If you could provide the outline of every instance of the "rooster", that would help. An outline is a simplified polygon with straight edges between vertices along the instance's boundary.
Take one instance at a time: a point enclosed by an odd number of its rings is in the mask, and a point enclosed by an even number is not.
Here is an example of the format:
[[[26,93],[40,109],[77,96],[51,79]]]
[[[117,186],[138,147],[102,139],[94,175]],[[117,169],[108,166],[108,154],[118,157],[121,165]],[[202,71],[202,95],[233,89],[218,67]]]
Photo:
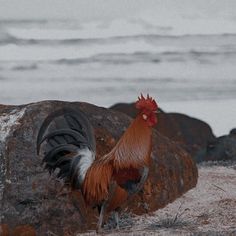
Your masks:
[[[73,189],[80,190],[83,196],[86,205],[97,206],[99,213],[99,218],[97,226],[98,231],[102,229],[104,213],[114,211],[116,224],[118,229],[118,212],[121,206],[135,194],[141,190],[147,178],[151,158],[152,128],[157,122],[157,118],[156,114],[158,109],[157,103],[148,94],[146,99],[142,94],[136,103],[136,107],[139,111],[138,115],[132,122],[123,135],[111,151],[100,158],[96,158],[96,147],[94,131],[87,117],[82,111],[64,108],[54,112],[45,119],[39,131],[37,139],[37,151],[39,155],[41,144],[46,143],[43,161],[46,169],[51,173],[58,169],[57,177],[63,179],[65,183],[70,185]],[[53,121],[54,123],[54,129],[50,128]]]

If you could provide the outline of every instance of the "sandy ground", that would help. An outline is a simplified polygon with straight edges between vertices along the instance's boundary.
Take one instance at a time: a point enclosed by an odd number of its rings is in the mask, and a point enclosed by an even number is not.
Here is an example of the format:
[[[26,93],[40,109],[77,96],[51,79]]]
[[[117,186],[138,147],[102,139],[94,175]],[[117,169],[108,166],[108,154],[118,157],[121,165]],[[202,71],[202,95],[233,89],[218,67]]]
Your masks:
[[[111,235],[218,235],[236,235],[236,163],[224,164],[209,163],[199,165],[199,178],[197,186],[169,205],[164,208],[159,210],[152,214],[139,217],[131,217],[124,214],[123,219],[121,219],[121,230],[116,230],[112,229],[108,230],[104,230],[104,234]],[[83,235],[95,235],[95,232],[91,232]]]

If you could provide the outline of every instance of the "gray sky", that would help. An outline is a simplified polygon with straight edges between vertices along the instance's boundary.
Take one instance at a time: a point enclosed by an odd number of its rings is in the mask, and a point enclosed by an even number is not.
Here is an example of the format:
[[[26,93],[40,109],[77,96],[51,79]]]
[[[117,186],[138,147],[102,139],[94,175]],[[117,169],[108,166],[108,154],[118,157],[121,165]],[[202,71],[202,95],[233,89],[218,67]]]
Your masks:
[[[97,18],[109,18],[127,16],[131,14],[136,14],[142,7],[146,5],[145,1],[135,0],[0,0],[0,18],[65,18],[78,18],[82,20],[87,20]]]
[[[236,0],[159,0],[0,0],[0,19],[25,18],[77,18],[81,20],[104,19],[109,19],[121,17],[125,17],[139,15],[145,12],[151,12],[155,14],[163,14],[163,12],[167,14],[181,14],[192,15],[199,14],[203,16],[215,15],[220,17],[225,15],[236,17]]]

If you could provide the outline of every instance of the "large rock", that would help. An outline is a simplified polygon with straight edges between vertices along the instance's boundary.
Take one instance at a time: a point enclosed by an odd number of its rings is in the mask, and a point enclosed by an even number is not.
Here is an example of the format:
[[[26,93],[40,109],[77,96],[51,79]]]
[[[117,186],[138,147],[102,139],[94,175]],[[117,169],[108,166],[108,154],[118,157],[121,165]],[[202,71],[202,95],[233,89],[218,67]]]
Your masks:
[[[180,140],[178,140],[183,142],[186,150],[188,151],[194,156],[197,151],[202,148],[206,146],[208,142],[215,140],[215,137],[210,126],[206,123],[203,121],[183,114],[175,113],[167,113],[166,116],[167,116],[176,122],[177,126],[180,131],[181,135],[181,139]],[[165,118],[164,116],[163,119]]]
[[[177,113],[166,113],[160,109],[158,124],[156,128],[158,132],[172,140],[179,143],[181,146],[193,156],[194,156],[197,151],[205,147],[209,141],[215,140],[215,137],[210,126],[206,123],[198,119],[190,117],[186,115]],[[133,103],[128,104],[124,103],[120,103],[112,106],[111,109],[122,112],[132,117],[136,116],[137,112]]]
[[[38,235],[54,234],[59,235],[63,235],[95,228],[97,220],[97,211],[86,207],[83,202],[80,192],[69,192],[60,181],[51,176],[42,168],[41,163],[42,157],[36,156],[36,139],[40,126],[47,115],[51,112],[64,106],[81,109],[86,113],[95,130],[97,145],[98,158],[109,151],[115,144],[132,120],[127,115],[111,110],[84,103],[73,103],[57,101],[46,101],[42,102],[20,106],[0,106],[0,202],[1,206],[0,213],[0,217],[2,226],[12,229],[20,225],[27,225],[33,227],[36,231]],[[154,211],[164,206],[178,197],[196,185],[198,176],[196,166],[188,153],[176,144],[155,131],[153,138],[153,145],[152,162],[150,174],[143,191],[137,195],[128,207],[130,211],[139,214]]]
[[[221,161],[219,160],[226,161],[230,161],[228,160],[236,161],[236,129],[232,129],[228,136],[227,135],[221,136],[211,141],[209,141],[207,145],[196,153],[195,157],[196,162],[209,161]]]

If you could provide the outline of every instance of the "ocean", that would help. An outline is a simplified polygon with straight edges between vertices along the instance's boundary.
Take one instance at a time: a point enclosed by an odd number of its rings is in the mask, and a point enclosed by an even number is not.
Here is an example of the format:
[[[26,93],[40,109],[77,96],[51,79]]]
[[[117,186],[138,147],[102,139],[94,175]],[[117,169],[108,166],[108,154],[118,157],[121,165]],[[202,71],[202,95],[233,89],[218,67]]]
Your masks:
[[[236,124],[236,12],[235,16],[202,18],[197,16],[191,17],[180,17],[172,19],[167,18],[160,21],[155,17],[134,17],[114,19],[110,21],[100,20],[82,22],[78,19],[0,19],[0,104],[21,104],[43,100],[54,99],[73,101],[84,101],[107,107],[118,102],[133,102],[140,93],[148,93],[156,98],[161,108],[168,111],[178,111],[201,118],[210,123],[213,127],[214,132],[219,135],[226,133]],[[217,119],[218,115],[212,112],[223,114],[224,122],[218,123]],[[227,116],[229,109],[232,117]],[[200,113],[204,109],[205,115]],[[224,103],[223,107],[217,104]]]

